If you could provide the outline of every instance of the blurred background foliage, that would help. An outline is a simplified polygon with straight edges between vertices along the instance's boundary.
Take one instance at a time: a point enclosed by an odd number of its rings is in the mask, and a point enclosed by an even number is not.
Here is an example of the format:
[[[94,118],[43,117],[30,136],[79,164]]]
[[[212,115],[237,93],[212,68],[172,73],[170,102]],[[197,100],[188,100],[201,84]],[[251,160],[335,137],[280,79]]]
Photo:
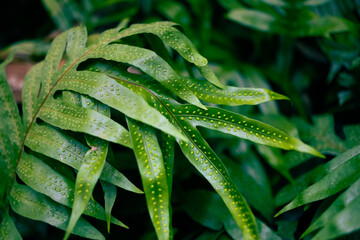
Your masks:
[[[226,164],[230,174],[254,211],[263,239],[330,239],[334,238],[360,239],[360,124],[360,33],[360,0],[117,0],[49,0],[35,1],[17,0],[2,8],[1,21],[3,25],[0,41],[0,58],[4,59],[11,49],[16,49],[17,59],[8,68],[9,81],[15,93],[21,91],[21,81],[26,71],[36,62],[43,58],[51,41],[58,33],[78,24],[85,24],[90,35],[115,26],[125,19],[130,23],[151,22],[163,20],[177,22],[183,31],[196,45],[200,53],[208,59],[213,69],[224,84],[246,87],[266,87],[290,97],[292,102],[268,102],[255,107],[247,106],[231,107],[232,110],[272,124],[311,145],[328,157],[324,160],[294,151],[288,152],[240,140],[231,136],[201,129],[209,143]],[[219,197],[178,152],[175,165],[173,199],[173,222],[176,239],[242,239],[242,235]],[[122,196],[116,204],[113,214],[127,220],[130,231],[113,227],[107,239],[155,239],[144,197],[119,190]],[[62,235],[53,227],[16,216],[17,227],[26,239],[60,239]],[[144,39],[130,39],[144,45],[150,44],[179,71],[185,75],[197,76],[199,72],[149,35]],[[113,145],[114,165],[134,182],[141,185],[133,153]],[[91,221],[96,226],[105,232],[106,225]],[[280,210],[281,216],[273,217]]]

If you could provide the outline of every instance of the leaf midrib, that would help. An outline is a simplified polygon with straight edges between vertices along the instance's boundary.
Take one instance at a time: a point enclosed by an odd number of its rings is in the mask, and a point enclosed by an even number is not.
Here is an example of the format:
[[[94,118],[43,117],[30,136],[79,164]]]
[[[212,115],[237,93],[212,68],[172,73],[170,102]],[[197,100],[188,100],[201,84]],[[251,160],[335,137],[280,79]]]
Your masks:
[[[213,164],[211,160],[208,158],[207,154],[204,154],[204,153],[200,147],[198,147],[198,146],[188,134],[179,122],[177,118],[174,115],[163,102],[159,99],[157,95],[155,94],[149,89],[139,84],[134,83],[106,74],[110,77],[116,80],[118,80],[141,88],[147,91],[148,92],[157,99],[158,102],[162,105],[175,121],[182,131],[195,147],[196,145],[197,147],[202,154],[211,164],[215,170],[219,171],[218,172],[222,177],[226,183],[226,184],[230,184],[228,180],[217,167],[217,166]]]

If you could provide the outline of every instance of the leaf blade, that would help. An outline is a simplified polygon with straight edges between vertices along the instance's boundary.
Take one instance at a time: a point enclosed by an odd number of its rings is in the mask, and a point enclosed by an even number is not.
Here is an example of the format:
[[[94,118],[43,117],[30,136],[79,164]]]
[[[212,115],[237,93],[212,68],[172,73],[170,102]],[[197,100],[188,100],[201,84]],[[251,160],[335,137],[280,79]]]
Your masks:
[[[126,146],[131,148],[128,131],[122,126],[111,119],[93,110],[84,108],[69,104],[64,101],[49,99],[42,107],[38,115],[42,120],[60,128],[77,132],[83,132],[113,142]]]
[[[288,150],[295,150],[305,152],[320,157],[324,157],[324,156],[311,147],[305,144],[298,139],[292,137],[280,130],[261,122],[223,109],[212,107],[208,107],[207,112],[194,106],[188,105],[174,105],[174,116],[182,122],[187,121],[197,126],[200,126],[219,131],[252,141],[253,142]]]
[[[0,224],[0,240],[21,240],[22,238],[10,216],[7,213],[4,218],[2,220]]]
[[[166,61],[165,61],[154,52],[146,49],[122,44],[112,44],[110,45],[102,46],[91,52],[88,57],[91,58],[99,58],[99,56],[105,59],[119,62],[131,64],[133,66],[138,68],[161,83],[164,86],[184,100],[201,108],[207,109],[198,99],[195,95],[187,86],[183,84],[181,76],[176,73]]]
[[[26,185],[30,187],[36,191],[45,195],[49,197],[56,202],[71,208],[74,198],[74,192],[75,186],[74,182],[65,177],[54,170],[45,163],[33,155],[24,153],[21,158],[18,165],[17,173],[20,178]],[[91,200],[84,212],[84,214],[88,215],[101,220],[105,220],[105,214],[104,210],[100,204]],[[122,226],[119,220],[112,218],[112,223]]]
[[[11,189],[10,202],[12,209],[18,214],[31,219],[41,221],[63,230],[65,230],[68,221],[70,216],[70,211],[66,207],[59,204],[55,202],[43,195],[36,192],[32,190],[27,186],[14,183],[12,190]],[[74,230],[74,234],[92,239],[105,239],[103,235],[86,221],[82,218],[77,225]]]
[[[134,150],[142,180],[147,204],[150,216],[156,231],[157,237],[162,240],[168,239],[172,239],[173,235],[171,223],[171,210],[169,190],[166,171],[164,165],[162,153],[154,129],[136,121],[128,118],[127,120],[134,146]]]
[[[8,202],[7,197],[11,188],[15,175],[17,160],[21,147],[21,143],[23,138],[22,125],[19,112],[11,89],[7,81],[5,69],[8,64],[13,60],[14,54],[11,54],[5,61],[0,64],[0,100],[1,104],[0,113],[0,173],[4,178],[0,184],[0,212],[6,212]]]
[[[360,145],[349,150],[335,158],[331,162],[336,166],[324,176],[315,183],[310,186],[303,191],[293,200],[278,212],[275,216],[278,216],[283,213],[290,210],[308,203],[323,199],[336,193],[342,190],[350,185],[356,181],[360,176],[360,165],[359,161],[360,157],[359,150],[360,152]]]
[[[64,77],[57,87],[58,90],[71,90],[88,95],[107,105],[120,111],[130,117],[154,126],[176,137],[183,137],[159,112],[149,106],[143,99],[138,97],[136,94],[120,84],[115,80],[103,74],[86,71],[81,71]],[[99,90],[93,91],[95,86]]]
[[[28,134],[25,145],[34,151],[38,152],[57,160],[73,168],[78,170],[83,162],[85,155],[89,148],[84,145],[75,139],[62,133],[54,128],[47,125],[33,125]],[[103,171],[100,177],[103,180],[112,183],[121,188],[137,193],[141,193],[143,192],[134,185],[121,173],[110,164],[109,163],[105,163]]]
[[[259,104],[265,102],[276,100],[290,100],[285,96],[277,93],[267,89],[257,88],[243,88],[228,86],[224,86],[220,89],[213,86],[205,81],[191,78],[186,78],[184,80],[189,88],[193,91],[198,98],[204,101],[212,103],[232,106],[245,105],[254,105]]]
[[[259,239],[255,219],[246,201],[239,191],[233,183],[223,163],[202,137],[195,127],[187,123],[181,125],[188,134],[187,135],[190,141],[189,143],[178,140],[181,150],[191,163],[206,179],[221,197],[235,220],[243,232],[245,239]]]

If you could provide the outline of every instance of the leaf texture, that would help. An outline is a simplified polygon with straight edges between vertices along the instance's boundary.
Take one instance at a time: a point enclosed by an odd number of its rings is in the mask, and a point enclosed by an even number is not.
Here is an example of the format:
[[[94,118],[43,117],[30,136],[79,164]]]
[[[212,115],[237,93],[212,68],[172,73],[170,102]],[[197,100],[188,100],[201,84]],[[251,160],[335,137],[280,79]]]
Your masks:
[[[192,63],[198,66],[207,66],[207,61],[204,57],[199,54],[190,40],[184,35],[180,31],[173,27],[173,26],[177,24],[170,22],[160,22],[153,24],[135,24],[128,28],[120,32],[125,36],[130,36],[136,34],[146,33],[150,33],[156,35],[168,45],[172,48],[176,50],[183,58]]]
[[[43,66],[44,62],[40,62],[31,68],[27,75],[25,77],[23,85],[22,96],[22,104],[23,118],[22,116],[24,126],[28,128],[30,124],[34,117],[39,106],[38,95],[40,93],[41,87],[41,73]]]
[[[295,150],[308,153],[320,157],[324,157],[324,156],[311,147],[305,144],[299,140],[290,136],[284,132],[273,127],[256,120],[248,118],[242,115],[230,112],[219,108],[209,107],[207,111],[205,111],[194,106],[188,105],[179,105],[173,106],[172,110],[175,117],[180,121],[189,122],[196,126],[200,126],[219,131],[249,140],[253,142],[288,150]]]
[[[19,162],[17,170],[18,175],[23,182],[36,191],[43,194],[48,196],[53,200],[68,207],[72,207],[74,199],[74,194],[75,186],[74,182],[65,177],[54,170],[45,163],[36,157],[32,155],[28,154],[23,154]],[[90,199],[90,201],[85,210],[84,214],[88,215],[101,220],[105,220],[105,212],[100,204]],[[112,218],[112,223],[122,226],[123,225],[118,219]]]
[[[185,79],[187,85],[195,94],[198,98],[207,102],[212,103],[232,106],[243,105],[254,105],[259,104],[265,102],[276,100],[289,100],[287,97],[267,89],[255,88],[241,88],[229,86],[224,86],[220,89],[207,82],[207,81],[190,78]]]
[[[119,44],[112,44],[100,47],[90,53],[88,57],[91,58],[99,58],[99,55],[106,60],[110,60],[130,64],[138,68],[161,83],[164,86],[169,89],[181,98],[190,103],[200,107],[206,109],[194,94],[182,81],[182,77],[175,72],[168,63],[161,58],[153,51],[142,48],[127,45]]]
[[[134,146],[134,150],[142,180],[149,213],[159,239],[172,239],[173,235],[171,223],[169,186],[167,180],[167,173],[164,164],[163,156],[154,129],[150,127],[131,119],[127,119],[132,139]]]
[[[158,112],[147,104],[144,100],[140,98],[134,93],[112,79],[103,74],[86,71],[82,71],[63,77],[62,81],[57,86],[56,90],[71,90],[88,95],[122,112],[130,117],[154,126],[176,137],[183,138],[174,127]],[[95,134],[95,136],[100,136],[99,134]],[[109,139],[105,139],[110,141]]]
[[[28,138],[26,140],[26,146],[35,151],[57,160],[78,170],[84,161],[85,154],[90,149],[77,140],[47,125],[33,125],[28,134]],[[100,179],[111,183],[126,190],[138,193],[142,193],[142,191],[132,184],[127,178],[108,163],[105,163]]]
[[[85,137],[88,144],[90,148],[85,155],[84,160],[77,174],[75,186],[74,203],[73,201],[72,211],[69,223],[66,232],[64,239],[68,238],[72,232],[76,224],[80,217],[83,213],[87,206],[89,201],[92,196],[92,193],[103,169],[106,159],[109,146],[109,142],[95,137],[86,135]],[[97,102],[96,100],[86,99],[82,97],[83,106],[86,108],[91,108],[107,117],[110,117],[110,109]],[[127,228],[126,224],[122,226]]]
[[[23,132],[22,125],[18,109],[10,87],[7,81],[5,70],[6,66],[13,60],[13,54],[11,54],[4,62],[0,64],[0,100],[1,104],[0,113],[0,174],[3,178],[0,184],[0,211],[6,211],[7,207],[7,197],[11,188],[11,185],[15,176],[16,166],[16,160],[19,154],[23,137]]]
[[[97,136],[106,140],[120,144],[131,148],[131,144],[129,141],[129,135],[127,130],[123,127],[108,117],[104,116],[104,115],[93,110],[80,107],[68,104],[65,101],[50,99],[43,105],[39,113],[39,117],[43,120],[55,126],[68,130],[87,133],[94,136]]]
[[[182,124],[182,126],[190,141],[189,143],[178,141],[181,149],[192,165],[203,175],[221,197],[225,203],[244,235],[245,239],[259,239],[254,217],[246,201],[230,178],[225,166],[220,159],[202,137],[200,133],[196,129],[196,128],[188,123]]]
[[[70,210],[64,206],[53,201],[45,196],[34,191],[29,188],[29,187],[15,183],[11,191],[10,200],[9,199],[12,209],[18,214],[31,219],[41,221],[63,230],[65,230],[70,217]],[[91,239],[105,239],[103,235],[85,220],[81,219],[78,223],[74,229],[73,234]]]
[[[136,92],[149,102],[152,106],[156,108],[181,130],[184,135],[188,137],[189,141],[188,143],[178,140],[185,155],[190,161],[218,191],[239,225],[245,233],[247,239],[257,238],[258,237],[252,213],[242,196],[231,181],[224,166],[221,161],[202,138],[200,134],[196,130],[195,126],[202,126],[232,134],[256,142],[272,146],[280,147],[286,149],[294,149],[310,153],[319,156],[323,156],[314,149],[298,140],[273,127],[237,114],[216,108],[209,108],[205,110],[192,105],[181,105],[175,102],[165,95],[162,88],[141,77],[141,86],[140,81],[136,81],[136,76],[123,78],[124,73],[117,72],[115,68],[110,68],[109,73],[120,77],[111,76],[126,86],[131,90]],[[216,170],[217,174],[221,175],[221,179],[217,175],[215,180],[210,176],[215,175],[210,167],[220,167],[221,171]],[[201,162],[208,164],[209,166],[202,166]],[[229,188],[223,186],[226,182]],[[230,192],[230,198],[225,189]],[[187,149],[192,146],[193,150]],[[206,160],[201,161],[201,157]],[[199,141],[204,144],[198,144]]]

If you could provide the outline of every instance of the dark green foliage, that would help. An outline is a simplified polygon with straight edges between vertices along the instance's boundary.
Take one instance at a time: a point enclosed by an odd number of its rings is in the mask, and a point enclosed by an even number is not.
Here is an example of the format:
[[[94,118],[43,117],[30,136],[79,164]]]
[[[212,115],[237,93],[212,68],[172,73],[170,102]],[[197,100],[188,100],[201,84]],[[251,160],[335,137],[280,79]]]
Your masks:
[[[104,1],[44,0],[43,4],[61,33],[49,43],[48,39],[16,43],[0,52],[0,58],[5,59],[10,52],[16,51],[15,59],[29,59],[37,62],[25,78],[22,96],[22,110],[20,115],[6,80],[5,67],[12,61],[11,55],[0,67],[0,99],[3,107],[0,111],[0,173],[6,180],[0,183],[1,210],[0,219],[1,239],[18,239],[27,236],[21,216],[45,222],[66,232],[66,239],[71,233],[94,239],[112,238],[151,239],[306,239],[358,238],[359,233],[359,167],[360,121],[356,113],[360,110],[359,87],[359,1],[305,0],[240,0],[212,1],[202,0]],[[135,186],[142,184],[143,191]]]

